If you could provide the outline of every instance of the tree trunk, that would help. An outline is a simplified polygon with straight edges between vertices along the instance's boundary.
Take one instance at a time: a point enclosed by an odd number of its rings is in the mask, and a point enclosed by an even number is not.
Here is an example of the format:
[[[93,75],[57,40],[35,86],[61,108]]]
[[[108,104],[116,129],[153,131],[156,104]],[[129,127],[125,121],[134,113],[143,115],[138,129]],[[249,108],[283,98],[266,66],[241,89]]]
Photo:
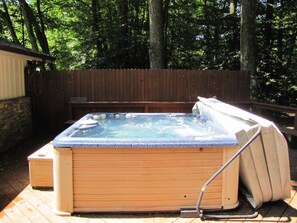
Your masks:
[[[101,67],[100,66],[100,56],[101,42],[99,36],[99,15],[98,10],[99,12],[99,4],[98,0],[92,0],[92,23],[93,35],[95,39],[96,47],[96,67],[97,68]]]
[[[209,22],[211,14],[211,9],[210,11],[207,4],[207,0],[204,0],[203,3],[203,8],[202,10],[204,19],[205,19],[204,23],[205,29],[204,27],[205,49],[205,57],[206,61],[205,64],[207,64],[207,68],[209,69],[213,69],[214,61],[214,57],[213,53],[214,49],[212,43],[212,36],[210,22]]]
[[[274,0],[267,0],[266,10],[265,23],[265,37],[266,43],[269,49],[270,47],[271,49],[271,44],[273,37],[272,39],[273,31],[272,33],[273,29],[272,21],[273,19],[273,8]]]
[[[283,23],[281,19],[279,22],[279,26],[277,34],[277,48],[278,66],[278,70],[281,72],[283,69]],[[284,18],[283,10],[280,10],[280,18]],[[280,8],[282,8],[284,7],[283,0],[281,0],[280,3]]]
[[[29,37],[31,45],[33,50],[38,51],[37,41],[33,30],[32,24],[31,24],[27,9],[26,4],[27,4],[25,0],[21,0],[19,1],[20,7],[24,17],[24,21],[26,28],[28,32]]]
[[[236,4],[235,0],[230,0],[230,14],[235,14]]]
[[[239,21],[238,22],[238,18],[236,14],[237,13],[236,11],[237,1],[234,0],[234,13],[231,17],[231,25],[230,30],[231,28],[232,38],[230,47],[230,51],[233,52],[238,52],[238,51],[240,47],[239,32],[237,31],[239,31],[237,26]]]
[[[43,33],[41,29],[34,13],[30,6],[25,2],[25,8],[32,27],[33,27],[38,41],[41,47],[42,51],[43,52],[49,54],[49,50],[48,46],[47,39],[44,32]]]
[[[39,16],[40,25],[40,29],[38,24],[35,18],[35,22],[36,26],[40,33],[40,37],[37,39],[41,39],[39,41],[42,46],[43,52],[49,54],[50,54],[49,49],[48,42],[45,33],[45,28],[43,20],[43,17],[40,6],[40,0],[37,0],[36,5],[37,3],[38,18]],[[31,14],[30,12],[31,15],[32,13],[32,17],[36,18],[35,17],[30,7]]]
[[[255,34],[255,29],[256,7],[256,0],[241,0],[241,23],[240,42],[241,64],[241,70],[248,71],[251,75],[255,74],[256,69],[255,62],[256,53],[255,48],[256,37]]]
[[[150,68],[153,69],[161,69],[165,68],[165,56],[164,35],[164,18],[163,11],[162,0],[149,0],[149,16],[150,38],[150,45],[149,50]]]
[[[167,47],[166,47],[168,44],[168,27],[169,21],[168,23],[169,11],[169,0],[165,0],[164,3],[164,60],[165,62],[168,61]]]
[[[7,6],[5,0],[2,0],[2,3],[4,8],[4,12],[3,14],[0,10],[0,14],[2,18],[3,17],[5,22],[7,25],[8,29],[9,29],[14,43],[16,43],[20,44],[20,43],[17,37],[11,20]]]
[[[128,4],[127,0],[119,0],[118,3],[118,9],[120,21],[120,30],[119,45],[119,49],[121,49],[120,56],[121,57],[119,62],[123,68],[125,67],[129,67],[130,65],[130,60],[128,51],[129,45],[128,22]]]
[[[291,68],[293,55],[294,52],[294,48],[295,50],[297,46],[296,47],[297,35],[297,30],[295,29],[291,32],[293,32],[291,36],[290,35],[289,44],[290,47],[289,48],[287,63],[286,65],[288,69]],[[295,24],[297,24],[297,19],[295,16],[295,22],[296,20]]]

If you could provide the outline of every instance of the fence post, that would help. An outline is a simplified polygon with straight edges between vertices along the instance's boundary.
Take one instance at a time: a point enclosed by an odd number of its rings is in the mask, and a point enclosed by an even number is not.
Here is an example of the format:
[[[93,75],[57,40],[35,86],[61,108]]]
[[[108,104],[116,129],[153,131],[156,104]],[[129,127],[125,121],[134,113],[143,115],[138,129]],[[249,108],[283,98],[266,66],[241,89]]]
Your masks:
[[[297,149],[297,136],[292,135],[291,138],[292,136],[291,141],[291,147],[295,149]],[[295,111],[294,124],[294,130],[296,130],[297,132],[297,111]]]

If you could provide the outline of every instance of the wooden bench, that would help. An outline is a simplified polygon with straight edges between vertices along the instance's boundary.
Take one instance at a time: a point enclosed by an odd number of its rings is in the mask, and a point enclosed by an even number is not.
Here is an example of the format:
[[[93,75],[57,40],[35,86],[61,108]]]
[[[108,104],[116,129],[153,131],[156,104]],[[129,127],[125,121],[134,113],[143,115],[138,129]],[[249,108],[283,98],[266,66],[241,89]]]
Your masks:
[[[192,108],[196,102],[182,102],[160,101],[123,101],[119,102],[115,101],[84,101],[80,99],[71,98],[71,99],[68,103],[68,120],[65,124],[73,124],[74,121],[79,119],[84,115],[91,112],[129,112],[152,113],[162,113],[167,112],[178,113],[176,112],[185,113],[192,113]],[[230,103],[240,107],[249,107],[251,103],[250,102],[246,102],[240,101],[242,102],[232,102]]]
[[[293,136],[297,136],[297,130],[288,128],[284,126],[278,126],[279,130],[284,134]]]
[[[270,104],[258,102],[253,102],[252,105],[253,108],[261,109],[269,111],[274,111],[282,113],[288,113],[293,114],[294,118],[292,125],[289,125],[292,127],[283,126],[279,125],[276,123],[279,129],[283,134],[287,140],[289,144],[292,148],[296,148],[297,146],[297,108],[295,107],[286,106]],[[289,141],[289,137],[290,135],[290,139]]]
[[[50,142],[29,156],[28,155],[29,169],[30,183],[32,187],[53,187],[53,146],[51,142]]]

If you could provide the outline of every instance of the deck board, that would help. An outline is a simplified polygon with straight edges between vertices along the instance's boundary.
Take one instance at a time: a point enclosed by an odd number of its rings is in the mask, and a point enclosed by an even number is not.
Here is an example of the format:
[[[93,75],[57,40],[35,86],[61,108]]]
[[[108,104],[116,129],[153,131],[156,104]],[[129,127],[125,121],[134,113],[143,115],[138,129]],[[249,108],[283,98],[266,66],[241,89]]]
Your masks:
[[[34,206],[36,210],[34,211],[37,211],[48,219],[49,222],[66,223],[68,221],[62,218],[61,218],[53,213],[51,203],[45,203],[34,191],[31,187],[28,187],[19,194],[19,196],[23,199],[27,201],[33,206]]]
[[[292,199],[289,201],[287,201],[287,207],[285,211],[280,218],[282,220],[280,221],[287,220],[291,222],[297,222],[297,194],[295,190],[294,191],[294,195],[292,195]]]
[[[172,214],[168,213],[162,214],[136,214],[132,215],[122,214],[107,214],[91,213],[93,214],[86,213],[82,214],[78,213],[68,217],[63,217],[55,215],[52,210],[53,198],[53,191],[49,190],[42,190],[32,189],[29,184],[25,189],[20,192],[0,213],[0,222],[26,222],[33,223],[37,222],[72,223],[78,222],[82,223],[87,222],[110,223],[131,223],[142,222],[147,223],[156,222],[165,223],[169,222],[180,223],[185,223],[214,222],[212,221],[203,221],[198,218],[180,218],[178,214]],[[287,200],[268,203],[264,204],[262,208],[259,209],[259,216],[254,219],[248,219],[219,221],[222,222],[246,222],[296,222],[297,218],[297,198],[296,191],[292,189],[292,198]]]
[[[20,159],[15,167],[6,169],[0,172],[0,223],[14,223],[18,222],[31,223],[50,223],[100,223],[198,223],[215,222],[210,220],[203,221],[198,218],[182,218],[176,213],[125,214],[78,213],[65,217],[58,216],[53,213],[54,194],[51,189],[33,189],[29,184],[29,172],[26,159]],[[297,195],[296,191],[297,185],[297,150],[290,150],[292,187],[291,198],[281,201],[266,203],[259,209],[259,216],[254,219],[224,220],[218,222],[233,223],[242,222],[246,223],[263,222],[297,222]],[[231,211],[231,214],[246,213],[250,213],[251,211],[246,204],[241,204],[238,210]]]
[[[27,223],[31,223],[31,222],[25,214],[20,211],[18,207],[17,207],[13,201],[4,209],[5,216],[6,215],[10,221],[11,222],[18,222]]]

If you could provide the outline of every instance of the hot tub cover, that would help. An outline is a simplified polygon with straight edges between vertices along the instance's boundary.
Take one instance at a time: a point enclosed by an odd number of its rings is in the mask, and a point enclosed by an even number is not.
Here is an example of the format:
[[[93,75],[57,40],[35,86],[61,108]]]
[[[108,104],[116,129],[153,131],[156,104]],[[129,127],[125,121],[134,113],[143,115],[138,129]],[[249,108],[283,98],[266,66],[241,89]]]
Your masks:
[[[205,99],[207,98],[198,97],[199,101],[194,105],[193,110],[194,113],[199,113],[205,116],[209,119],[215,122],[227,131],[231,133],[235,133],[240,146],[245,144],[257,130],[257,123],[262,127],[261,137],[259,137],[244,150],[240,157],[240,179],[250,195],[250,200],[254,207],[260,207],[264,202],[273,201],[290,197],[291,186],[290,185],[290,173],[288,149],[287,143],[284,137],[274,123],[270,121],[225,103],[213,98]]]

